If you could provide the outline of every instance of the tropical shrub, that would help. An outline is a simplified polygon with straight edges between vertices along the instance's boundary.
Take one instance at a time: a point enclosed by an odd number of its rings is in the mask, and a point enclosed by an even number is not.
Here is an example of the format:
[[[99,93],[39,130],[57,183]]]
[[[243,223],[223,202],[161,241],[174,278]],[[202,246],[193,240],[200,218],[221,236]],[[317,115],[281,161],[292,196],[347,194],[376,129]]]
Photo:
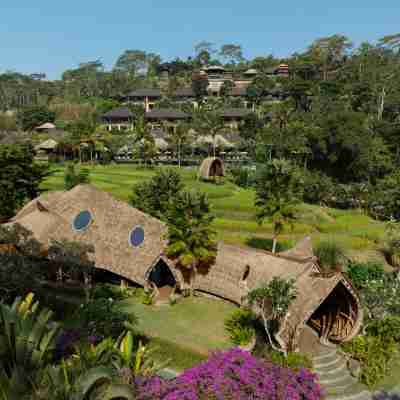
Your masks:
[[[332,240],[320,242],[315,248],[314,252],[319,261],[320,266],[324,272],[329,273],[333,272],[338,269],[342,267],[345,261],[345,257],[344,250],[340,244]]]
[[[380,337],[385,341],[390,341],[392,340],[398,343],[400,342],[400,316],[389,316],[379,321],[374,321],[369,324],[366,329],[367,334],[371,336]]]
[[[165,219],[171,202],[173,202],[177,195],[181,193],[184,187],[180,174],[172,169],[160,169],[149,181],[141,182],[134,185],[132,189],[132,194],[130,198],[130,204],[134,207],[150,215],[160,219]]]
[[[255,184],[256,172],[248,168],[241,167],[231,168],[230,171],[231,179],[233,183],[240,187],[246,188],[253,187]]]
[[[342,345],[342,349],[347,353],[360,362],[361,366],[360,381],[365,384],[370,388],[373,388],[390,372],[392,361],[398,353],[398,347],[393,339],[389,340],[380,336],[358,336],[350,342]]]
[[[245,345],[249,343],[254,338],[255,334],[255,327],[256,317],[252,311],[248,309],[238,309],[233,312],[225,321],[225,329],[229,335],[230,339],[234,345]]]
[[[166,381],[158,377],[154,377],[150,379],[136,379],[137,400],[156,400],[177,399],[184,400],[195,399],[202,400],[219,399],[288,400],[317,400],[323,398],[324,393],[317,381],[317,376],[306,369],[295,371],[272,364],[254,357],[247,352],[236,348],[228,351],[213,354],[207,361],[187,370],[173,381]]]
[[[358,262],[351,262],[347,267],[346,273],[354,285],[357,289],[361,289],[367,285],[369,281],[382,280],[384,277],[385,272],[382,264],[371,262],[364,263]]]
[[[277,330],[282,319],[286,314],[292,301],[297,297],[297,292],[294,286],[294,280],[286,280],[279,277],[274,277],[270,282],[262,284],[261,286],[249,292],[247,298],[251,306],[255,305],[260,311],[263,320],[264,328],[268,338],[269,343],[274,350],[280,351],[279,347],[275,346],[273,339],[274,330]]]
[[[80,184],[85,184],[90,183],[90,171],[86,168],[77,167],[75,164],[71,163],[66,166],[64,177],[64,186],[65,190],[69,190],[76,186]]]
[[[126,313],[120,310],[116,304],[115,306],[113,299],[107,299],[101,298],[99,299],[94,299],[83,305],[77,310],[78,315],[77,316],[81,322],[81,326],[85,327],[85,334],[88,336],[98,336],[101,338],[110,337],[117,338],[124,330],[127,323],[134,327],[137,322],[137,318],[131,313]]]
[[[104,283],[97,283],[92,292],[92,298],[97,299],[103,298],[104,299],[122,300],[130,298],[136,296],[137,292],[136,288],[125,287],[123,286],[118,287],[110,284]]]
[[[267,359],[268,359],[275,364],[277,364],[283,367],[292,369],[297,370],[302,368],[306,368],[311,370],[313,368],[313,364],[311,359],[307,354],[294,352],[289,352],[286,356],[281,352],[272,351],[267,354]]]
[[[51,321],[52,311],[39,308],[39,303],[33,303],[33,294],[28,294],[24,300],[17,297],[11,306],[0,303],[0,394],[6,399],[21,398],[27,393],[40,381],[43,370],[50,362],[54,348],[54,342],[59,326]]]
[[[312,204],[327,205],[331,204],[335,186],[335,184],[331,178],[320,172],[306,171],[303,178],[304,184],[303,198],[304,202]]]

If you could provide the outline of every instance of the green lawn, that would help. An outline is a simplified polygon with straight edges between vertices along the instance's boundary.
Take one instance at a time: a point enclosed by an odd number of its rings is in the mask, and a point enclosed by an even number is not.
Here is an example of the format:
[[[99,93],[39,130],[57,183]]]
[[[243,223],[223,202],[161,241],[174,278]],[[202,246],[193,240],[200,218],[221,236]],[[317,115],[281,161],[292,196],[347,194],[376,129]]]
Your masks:
[[[300,207],[298,222],[294,225],[293,230],[288,229],[281,237],[281,243],[287,247],[306,235],[312,235],[314,244],[333,237],[342,244],[351,256],[356,256],[363,259],[378,258],[382,259],[378,251],[384,234],[384,226],[358,211],[347,211],[324,208],[305,204]],[[223,184],[218,185],[201,182],[196,179],[196,169],[190,168],[182,168],[181,172],[183,180],[189,188],[200,190],[207,193],[217,217],[214,224],[220,238],[227,242],[233,243],[262,246],[268,245],[271,237],[272,227],[268,222],[261,226],[255,222],[254,194],[252,190],[242,189],[227,181]],[[154,169],[141,169],[133,165],[119,165],[99,166],[90,167],[92,183],[100,189],[110,192],[118,198],[128,201],[133,184],[149,178],[155,173]],[[45,181],[42,187],[49,190],[63,190],[63,167],[53,167],[54,174]]]
[[[173,306],[147,306],[143,304],[135,298],[125,300],[120,303],[121,310],[134,313],[139,319],[139,329],[147,336],[152,337],[156,337],[163,341],[167,341],[186,348],[192,351],[206,356],[210,351],[220,349],[225,349],[232,346],[226,334],[224,327],[224,320],[236,307],[233,305],[223,301],[199,297],[192,298],[182,298]]]

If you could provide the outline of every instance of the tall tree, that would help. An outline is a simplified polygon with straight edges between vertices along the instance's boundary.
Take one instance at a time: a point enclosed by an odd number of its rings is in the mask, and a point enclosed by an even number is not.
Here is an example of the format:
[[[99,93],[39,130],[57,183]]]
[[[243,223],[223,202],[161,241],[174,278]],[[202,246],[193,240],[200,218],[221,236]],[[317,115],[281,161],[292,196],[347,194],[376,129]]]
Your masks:
[[[219,55],[225,62],[226,63],[235,65],[240,63],[244,60],[243,53],[241,45],[233,44],[226,44],[221,47],[221,48],[219,52]]]
[[[135,76],[141,73],[145,72],[148,65],[147,62],[148,61],[146,52],[141,50],[126,50],[118,59],[115,65],[115,70],[122,71]]]
[[[210,205],[205,194],[184,191],[179,194],[170,205],[168,216],[168,243],[167,253],[169,257],[175,259],[184,272],[187,271],[190,276],[190,286],[192,296],[194,291],[195,280],[200,268],[208,270],[216,257],[217,251],[217,244],[215,240],[215,233],[211,227],[214,217],[211,212]]]
[[[0,220],[12,217],[17,210],[24,205],[25,201],[35,198],[40,192],[40,186],[44,178],[50,173],[47,165],[38,164],[34,162],[34,152],[32,147],[28,145],[0,145]]]
[[[213,141],[212,148],[213,146],[213,156],[216,157],[216,137],[218,133],[225,129],[225,124],[219,110],[205,108],[201,108],[196,110],[194,114],[193,121],[193,127],[196,132],[203,136],[211,136]]]
[[[129,201],[132,206],[156,218],[166,221],[171,202],[175,202],[176,196],[182,192],[184,188],[180,174],[176,170],[170,169],[161,169],[148,181],[146,181],[135,184],[132,190],[132,194]]]
[[[169,141],[176,145],[177,151],[178,160],[178,164],[179,168],[181,167],[182,149],[184,145],[190,141],[192,135],[191,134],[192,128],[191,124],[184,122],[180,122],[177,126],[173,128],[169,135]]]
[[[302,189],[301,180],[300,176],[296,168],[287,160],[279,160],[275,159],[264,166],[258,175],[256,181],[256,196],[255,205],[258,209],[257,214],[257,220],[261,225],[266,218],[271,218],[274,233],[272,251],[275,254],[278,235],[282,233],[286,224],[292,224],[296,217],[297,206],[300,202]]]

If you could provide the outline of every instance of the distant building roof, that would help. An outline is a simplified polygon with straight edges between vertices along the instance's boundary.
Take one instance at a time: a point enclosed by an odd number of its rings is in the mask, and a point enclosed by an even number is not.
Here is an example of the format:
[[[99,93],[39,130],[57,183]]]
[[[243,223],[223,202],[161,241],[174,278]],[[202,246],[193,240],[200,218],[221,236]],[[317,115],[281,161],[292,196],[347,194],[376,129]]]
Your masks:
[[[103,114],[102,118],[105,120],[114,119],[131,119],[135,117],[135,116],[130,110],[128,107],[119,107],[107,112],[108,113]]]
[[[131,97],[142,98],[147,97],[156,98],[160,98],[161,96],[161,90],[157,88],[146,88],[142,89],[138,89],[129,93],[126,97]]]
[[[35,150],[53,150],[57,148],[58,144],[58,142],[51,138],[43,142],[36,146],[35,145]]]
[[[254,68],[252,68],[248,69],[248,70],[244,72],[244,75],[256,75],[258,74],[258,70]]]
[[[221,116],[224,118],[242,118],[252,113],[252,111],[248,109],[244,108],[232,108],[228,109],[225,109],[221,111]]]
[[[205,67],[204,66],[203,71],[207,72],[214,71],[218,71],[223,72],[227,70],[222,66],[218,65],[212,65],[210,66]]]
[[[45,130],[54,129],[57,127],[52,123],[48,122],[46,123],[45,123],[37,127],[36,126],[36,130]]]
[[[186,113],[179,110],[171,109],[153,109],[145,114],[145,118],[148,119],[172,119],[170,120],[186,119],[190,118],[190,115]]]

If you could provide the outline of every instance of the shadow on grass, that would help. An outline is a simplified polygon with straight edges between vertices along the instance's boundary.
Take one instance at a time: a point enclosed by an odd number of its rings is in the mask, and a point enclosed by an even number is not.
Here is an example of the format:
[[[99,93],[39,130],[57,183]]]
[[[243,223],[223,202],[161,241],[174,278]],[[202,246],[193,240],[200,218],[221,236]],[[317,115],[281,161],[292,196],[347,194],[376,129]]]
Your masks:
[[[273,240],[271,239],[260,237],[252,237],[246,240],[246,245],[253,248],[262,250],[271,251],[272,251]],[[290,241],[284,241],[286,240],[280,241],[278,239],[276,250],[276,252],[281,252],[289,249],[293,247],[293,243]]]

